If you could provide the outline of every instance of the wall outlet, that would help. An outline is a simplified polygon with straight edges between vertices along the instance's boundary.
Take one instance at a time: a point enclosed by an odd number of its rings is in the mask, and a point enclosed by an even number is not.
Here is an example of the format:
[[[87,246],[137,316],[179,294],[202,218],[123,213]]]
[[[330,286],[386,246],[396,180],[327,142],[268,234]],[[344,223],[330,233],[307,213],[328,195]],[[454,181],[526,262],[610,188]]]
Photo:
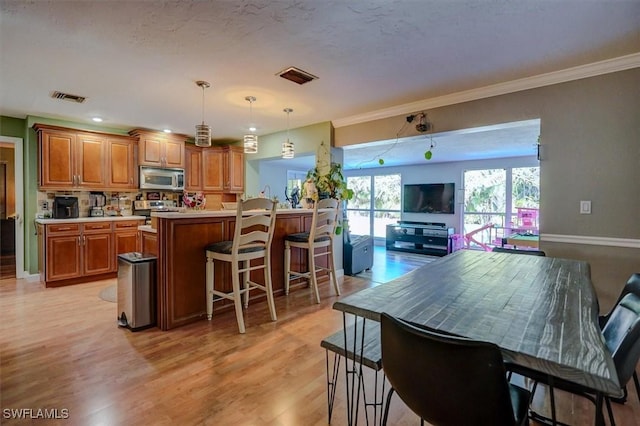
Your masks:
[[[591,214],[591,201],[580,201],[580,214]]]

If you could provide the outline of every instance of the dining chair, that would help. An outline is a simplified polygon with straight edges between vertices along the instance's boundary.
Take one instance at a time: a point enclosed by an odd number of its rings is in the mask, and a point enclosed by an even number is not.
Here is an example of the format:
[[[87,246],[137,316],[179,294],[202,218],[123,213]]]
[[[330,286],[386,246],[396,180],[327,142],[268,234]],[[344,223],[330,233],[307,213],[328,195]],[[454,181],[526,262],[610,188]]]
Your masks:
[[[528,410],[530,394],[527,390],[509,383],[506,378],[502,355],[496,344],[442,334],[436,331],[415,326],[382,312],[381,317],[381,345],[383,369],[391,386],[386,401],[382,424],[387,424],[391,399],[394,391],[407,406],[421,418],[422,424],[426,421],[434,425],[519,425],[528,424]]]
[[[310,286],[315,293],[316,303],[320,303],[320,299],[317,281],[317,272],[327,271],[337,294],[340,295],[340,290],[336,274],[334,259],[333,244],[338,214],[338,200],[330,198],[320,200],[315,203],[310,231],[306,232],[290,234],[285,236],[285,249],[284,253],[285,263],[285,294],[289,295],[290,281],[301,277],[309,280]],[[291,247],[307,250],[308,264],[308,272],[291,270]],[[320,256],[328,256],[328,267],[317,265],[315,259]],[[326,251],[318,252],[322,248],[326,248]]]
[[[640,294],[629,292],[621,298],[612,311],[602,329],[603,338],[612,356],[621,390],[624,394],[628,382],[634,378],[639,399],[640,399],[640,388],[635,370],[637,364],[640,359]],[[535,393],[538,383],[545,383],[549,388],[549,394],[551,399],[552,421],[556,424],[555,404],[553,390],[558,389],[587,398],[595,404],[597,409],[600,402],[596,391],[585,386],[565,380],[544,375],[538,375],[534,372],[516,369],[515,371],[525,376],[533,378],[535,382],[531,392]],[[602,395],[608,411],[610,423],[615,426],[615,420],[610,402],[614,397],[607,395]]]
[[[277,320],[273,295],[271,272],[271,244],[275,227],[276,209],[276,203],[270,199],[262,198],[254,198],[237,203],[234,237],[232,241],[223,241],[210,244],[205,247],[206,257],[206,273],[207,319],[212,320],[214,297],[232,300],[234,303],[239,332],[245,334],[245,328],[241,299],[244,295],[244,307],[248,308],[249,292],[254,289],[259,289],[266,292],[270,315],[273,321]],[[214,260],[231,263],[232,292],[227,292],[214,289]],[[264,271],[264,285],[251,281],[250,272],[259,269]],[[263,262],[251,262],[261,258]],[[244,287],[240,288],[241,276]]]

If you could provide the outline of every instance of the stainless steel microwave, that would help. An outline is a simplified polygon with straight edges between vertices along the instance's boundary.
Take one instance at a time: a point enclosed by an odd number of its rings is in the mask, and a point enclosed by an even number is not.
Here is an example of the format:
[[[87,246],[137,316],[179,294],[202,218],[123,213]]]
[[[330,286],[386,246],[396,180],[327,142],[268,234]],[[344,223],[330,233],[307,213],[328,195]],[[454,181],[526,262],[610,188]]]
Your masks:
[[[141,166],[139,183],[140,189],[150,189],[170,191],[184,191],[184,170],[180,169],[158,168]]]

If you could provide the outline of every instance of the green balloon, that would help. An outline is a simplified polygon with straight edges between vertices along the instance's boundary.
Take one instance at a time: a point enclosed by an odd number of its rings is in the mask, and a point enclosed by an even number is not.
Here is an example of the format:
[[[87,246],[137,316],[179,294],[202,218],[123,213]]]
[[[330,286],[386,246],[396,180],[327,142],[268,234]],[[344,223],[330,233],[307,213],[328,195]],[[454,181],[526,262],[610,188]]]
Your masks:
[[[384,159],[382,158],[381,157],[378,161],[379,165],[384,165]]]
[[[426,160],[430,160],[432,157],[432,152],[429,150],[425,152],[424,156]]]

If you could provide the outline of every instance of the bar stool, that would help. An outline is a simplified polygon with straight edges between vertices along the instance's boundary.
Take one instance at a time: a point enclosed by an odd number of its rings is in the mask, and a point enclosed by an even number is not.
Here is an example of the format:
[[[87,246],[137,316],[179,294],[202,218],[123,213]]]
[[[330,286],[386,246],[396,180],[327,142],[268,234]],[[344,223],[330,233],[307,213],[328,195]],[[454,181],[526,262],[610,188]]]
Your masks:
[[[271,318],[273,322],[277,320],[273,295],[271,275],[271,245],[275,224],[275,215],[276,202],[263,198],[254,198],[238,203],[233,241],[224,241],[210,244],[205,247],[207,260],[206,269],[207,319],[212,319],[214,297],[228,299],[234,302],[239,332],[245,333],[241,296],[244,295],[244,307],[248,307],[249,294],[250,290],[259,289],[266,292]],[[232,293],[224,292],[214,289],[214,259],[231,263]],[[263,269],[265,286],[250,280],[250,271]],[[263,258],[262,264],[252,265],[251,260]],[[242,273],[243,289],[240,288],[240,277]]]
[[[341,295],[336,276],[333,249],[333,240],[337,224],[338,208],[338,201],[328,197],[315,203],[310,232],[290,234],[285,237],[285,294],[289,294],[290,280],[298,278],[308,279],[315,294],[316,302],[320,304],[320,299],[317,282],[317,272],[323,270],[328,271],[337,295]],[[308,272],[291,271],[291,246],[308,250]],[[328,255],[328,267],[316,266],[315,257]],[[316,250],[326,246],[326,251],[317,253]]]

